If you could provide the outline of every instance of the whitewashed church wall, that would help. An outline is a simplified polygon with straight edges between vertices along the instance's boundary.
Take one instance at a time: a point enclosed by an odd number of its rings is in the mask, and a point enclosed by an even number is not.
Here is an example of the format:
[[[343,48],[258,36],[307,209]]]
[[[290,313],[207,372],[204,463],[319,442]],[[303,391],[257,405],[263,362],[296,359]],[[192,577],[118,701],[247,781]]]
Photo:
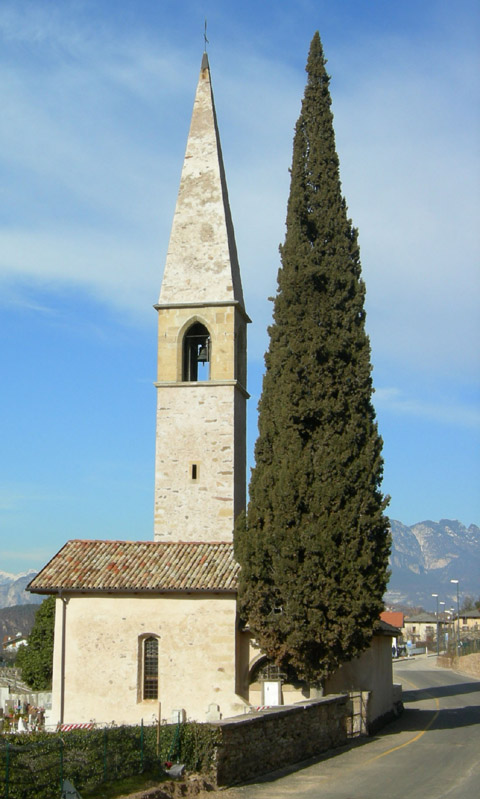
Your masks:
[[[61,713],[60,677],[63,669],[65,676],[64,709],[63,722],[68,723],[90,722],[123,724],[149,723],[158,715],[160,702],[161,718],[170,721],[174,710],[185,709],[187,719],[206,721],[208,710],[218,706],[222,718],[245,712],[246,702],[235,693],[235,655],[236,605],[235,598],[212,595],[197,597],[176,594],[172,596],[125,596],[71,597],[66,607],[68,623],[64,649],[64,662],[62,670],[62,641],[61,604],[58,608],[55,641],[55,660],[52,721],[59,722]],[[159,644],[159,700],[141,700],[141,670],[139,666],[139,637],[148,634],[157,636]]]

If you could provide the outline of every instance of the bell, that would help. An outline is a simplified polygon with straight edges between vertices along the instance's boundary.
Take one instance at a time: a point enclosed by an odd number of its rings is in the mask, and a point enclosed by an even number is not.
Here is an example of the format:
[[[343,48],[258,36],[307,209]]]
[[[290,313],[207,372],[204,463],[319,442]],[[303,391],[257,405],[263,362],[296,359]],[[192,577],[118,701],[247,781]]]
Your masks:
[[[199,353],[198,351],[197,361],[200,362],[204,363],[208,361],[209,357],[208,356],[208,346],[209,345],[205,344],[200,346]]]

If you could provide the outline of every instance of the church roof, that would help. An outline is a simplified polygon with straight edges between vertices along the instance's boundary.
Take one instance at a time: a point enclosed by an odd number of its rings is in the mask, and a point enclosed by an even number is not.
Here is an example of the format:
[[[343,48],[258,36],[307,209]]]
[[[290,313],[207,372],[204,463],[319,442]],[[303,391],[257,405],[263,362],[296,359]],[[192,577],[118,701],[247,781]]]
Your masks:
[[[63,591],[84,593],[101,591],[120,592],[235,591],[237,586],[238,565],[234,559],[232,543],[223,542],[211,543],[105,541],[97,540],[70,540],[26,587],[33,593],[54,594]]]
[[[241,279],[216,115],[207,55],[204,53],[197,87],[180,184],[171,232],[159,301],[159,306],[168,305],[231,303],[244,307]]]

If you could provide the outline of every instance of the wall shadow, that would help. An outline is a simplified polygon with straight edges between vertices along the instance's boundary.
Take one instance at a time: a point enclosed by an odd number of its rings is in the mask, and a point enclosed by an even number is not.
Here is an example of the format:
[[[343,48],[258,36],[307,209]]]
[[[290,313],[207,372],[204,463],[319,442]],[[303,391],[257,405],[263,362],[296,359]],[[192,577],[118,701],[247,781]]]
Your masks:
[[[480,681],[469,683],[460,683],[451,685],[425,688],[426,689],[408,689],[403,691],[403,697],[404,701],[409,703],[423,700],[429,698],[443,698],[449,696],[465,695],[471,693],[478,693],[480,697]]]
[[[383,728],[377,737],[384,737],[405,732],[421,732],[430,724],[429,730],[446,729],[452,729],[471,726],[480,725],[480,705],[472,705],[459,708],[434,709],[406,708],[401,717]]]

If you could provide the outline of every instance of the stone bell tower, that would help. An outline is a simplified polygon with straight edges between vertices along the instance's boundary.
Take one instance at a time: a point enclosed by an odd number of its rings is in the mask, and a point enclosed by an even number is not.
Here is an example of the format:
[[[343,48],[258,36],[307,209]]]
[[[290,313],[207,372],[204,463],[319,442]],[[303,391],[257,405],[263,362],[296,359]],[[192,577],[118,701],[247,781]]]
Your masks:
[[[158,359],[154,539],[158,541],[232,541],[234,521],[246,501],[246,325],[250,321],[245,311],[240,274],[207,57],[205,52],[202,62],[158,306]]]

